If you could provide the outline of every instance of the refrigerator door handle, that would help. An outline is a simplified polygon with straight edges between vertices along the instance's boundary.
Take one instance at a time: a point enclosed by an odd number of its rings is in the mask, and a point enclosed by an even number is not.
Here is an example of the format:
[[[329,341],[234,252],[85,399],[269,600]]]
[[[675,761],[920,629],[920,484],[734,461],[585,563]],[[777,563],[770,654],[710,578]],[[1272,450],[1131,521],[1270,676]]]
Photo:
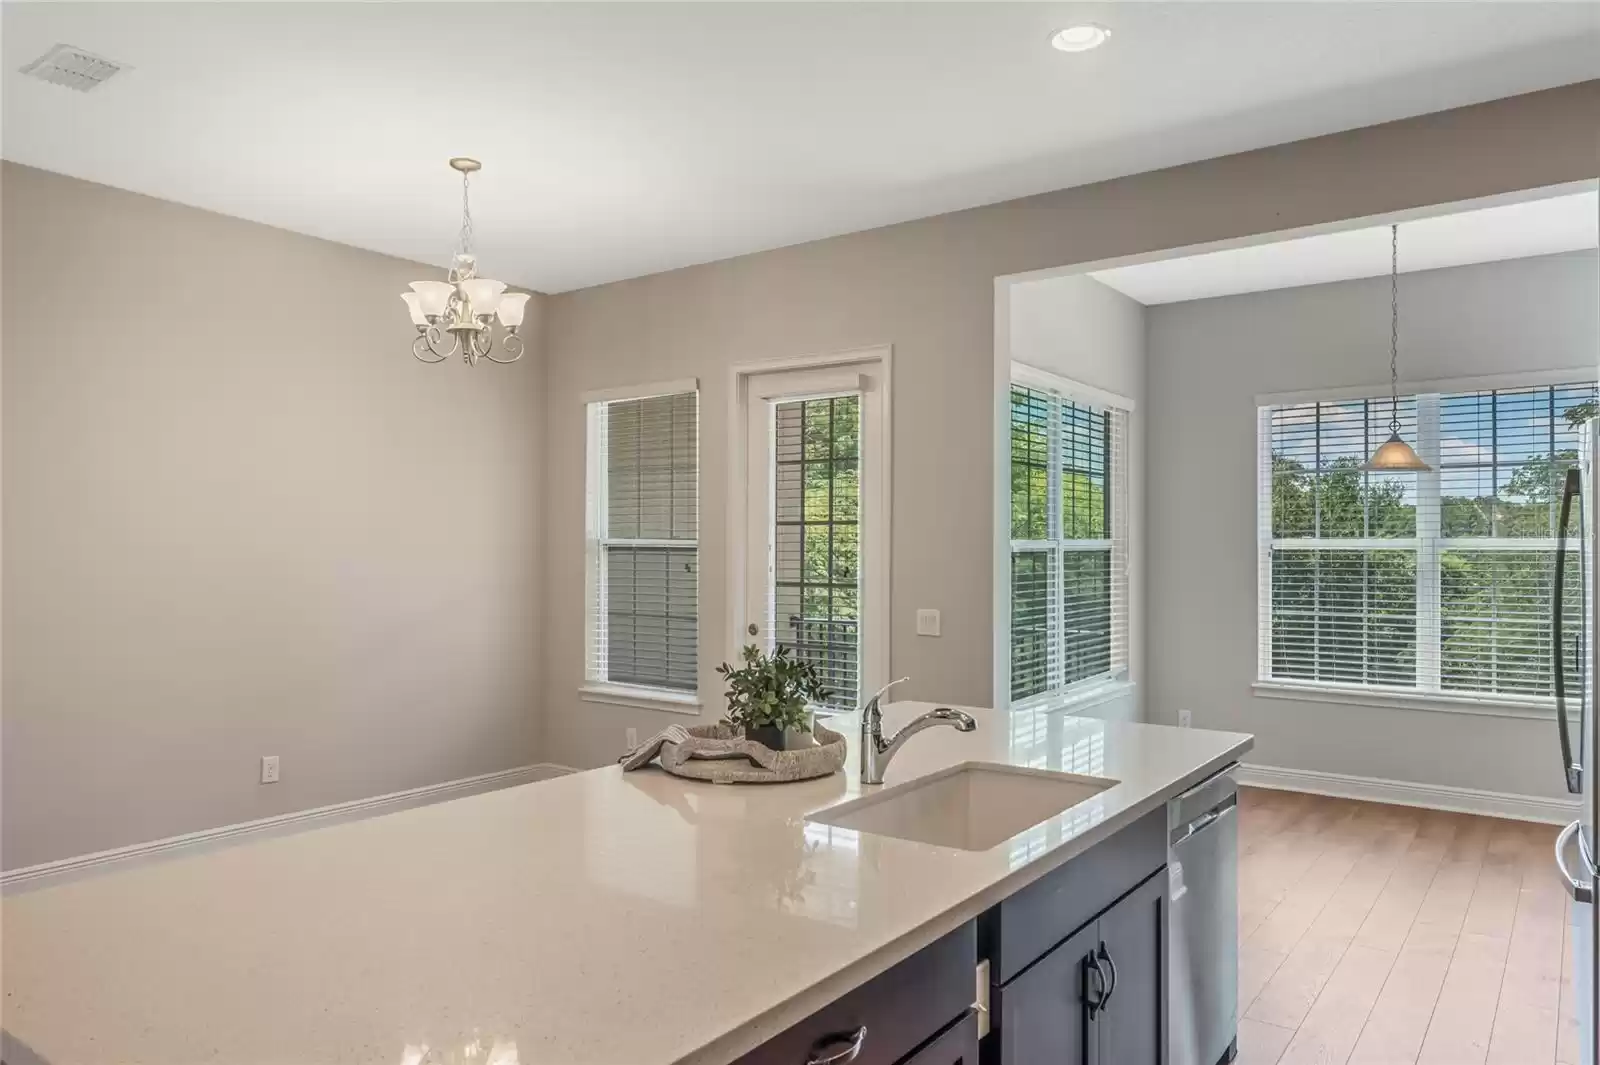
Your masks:
[[[1580,473],[1575,467],[1566,473],[1560,510],[1552,589],[1552,649],[1553,683],[1556,706],[1556,716],[1563,768],[1566,785],[1571,794],[1582,794],[1583,763],[1574,760],[1566,704],[1566,683],[1563,638],[1565,576],[1570,522],[1573,503],[1580,493]]]
[[[1568,893],[1576,903],[1586,904],[1594,902],[1594,887],[1592,882],[1581,881],[1573,876],[1567,865],[1567,850],[1573,836],[1577,835],[1581,827],[1581,820],[1575,820],[1565,827],[1557,838],[1554,850],[1557,865]]]

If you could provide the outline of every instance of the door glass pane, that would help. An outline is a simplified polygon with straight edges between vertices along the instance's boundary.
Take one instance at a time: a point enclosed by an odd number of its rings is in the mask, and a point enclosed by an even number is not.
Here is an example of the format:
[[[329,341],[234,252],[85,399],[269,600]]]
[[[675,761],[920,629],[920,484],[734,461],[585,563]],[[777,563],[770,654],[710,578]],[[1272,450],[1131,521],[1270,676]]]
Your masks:
[[[773,481],[774,489],[774,645],[788,647],[796,657],[816,665],[830,694],[827,705],[851,709],[859,702],[860,502],[860,402],[856,395],[777,403]]]

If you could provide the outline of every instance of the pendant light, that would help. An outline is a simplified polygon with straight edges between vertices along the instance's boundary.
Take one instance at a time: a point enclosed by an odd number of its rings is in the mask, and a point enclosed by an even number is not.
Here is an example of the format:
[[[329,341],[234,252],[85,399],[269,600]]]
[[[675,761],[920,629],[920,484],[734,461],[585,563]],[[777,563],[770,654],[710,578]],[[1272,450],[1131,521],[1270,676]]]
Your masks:
[[[1391,225],[1391,401],[1390,438],[1379,446],[1362,469],[1377,472],[1420,472],[1432,469],[1399,434],[1397,361],[1398,357],[1398,225]]]

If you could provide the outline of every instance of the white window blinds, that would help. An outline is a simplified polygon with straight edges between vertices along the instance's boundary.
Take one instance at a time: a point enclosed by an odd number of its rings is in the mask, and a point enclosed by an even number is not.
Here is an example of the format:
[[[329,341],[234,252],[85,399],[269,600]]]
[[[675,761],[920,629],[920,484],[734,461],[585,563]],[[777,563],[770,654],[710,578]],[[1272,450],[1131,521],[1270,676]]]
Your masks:
[[[697,393],[685,393],[591,404],[590,509],[590,601],[588,612],[588,675],[591,680],[679,691],[697,689],[698,661],[697,639],[698,513]]]
[[[1390,402],[1386,399],[1315,402],[1261,408],[1259,429],[1260,676],[1267,680],[1320,685],[1390,688],[1482,699],[1543,700],[1553,695],[1552,586],[1563,480],[1577,464],[1597,394],[1592,383],[1519,389],[1423,394],[1400,399],[1401,432],[1434,469],[1423,473],[1371,473],[1359,468],[1389,433]],[[1564,598],[1562,642],[1581,648],[1586,588],[1578,525],[1573,524]]]
[[[1128,653],[1126,411],[1077,402],[1055,391],[1013,383],[1011,391],[1011,592],[1010,685],[1012,702],[1055,697],[1077,685],[1126,675]]]

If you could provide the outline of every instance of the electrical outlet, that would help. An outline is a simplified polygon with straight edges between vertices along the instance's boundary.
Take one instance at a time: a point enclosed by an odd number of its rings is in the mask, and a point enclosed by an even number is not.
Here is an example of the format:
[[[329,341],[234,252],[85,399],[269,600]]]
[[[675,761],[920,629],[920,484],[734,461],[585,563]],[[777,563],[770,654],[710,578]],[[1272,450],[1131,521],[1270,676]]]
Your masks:
[[[260,783],[269,784],[278,782],[280,778],[280,760],[278,755],[270,755],[261,757]]]
[[[926,636],[937,637],[941,635],[941,620],[940,611],[936,609],[917,609],[916,614],[916,631],[919,636]]]
[[[1178,709],[1178,727],[1183,728],[1190,728],[1192,725],[1192,712],[1188,709]]]
[[[638,746],[638,733],[636,727],[628,727],[625,731],[625,736],[627,748],[631,751]]]

